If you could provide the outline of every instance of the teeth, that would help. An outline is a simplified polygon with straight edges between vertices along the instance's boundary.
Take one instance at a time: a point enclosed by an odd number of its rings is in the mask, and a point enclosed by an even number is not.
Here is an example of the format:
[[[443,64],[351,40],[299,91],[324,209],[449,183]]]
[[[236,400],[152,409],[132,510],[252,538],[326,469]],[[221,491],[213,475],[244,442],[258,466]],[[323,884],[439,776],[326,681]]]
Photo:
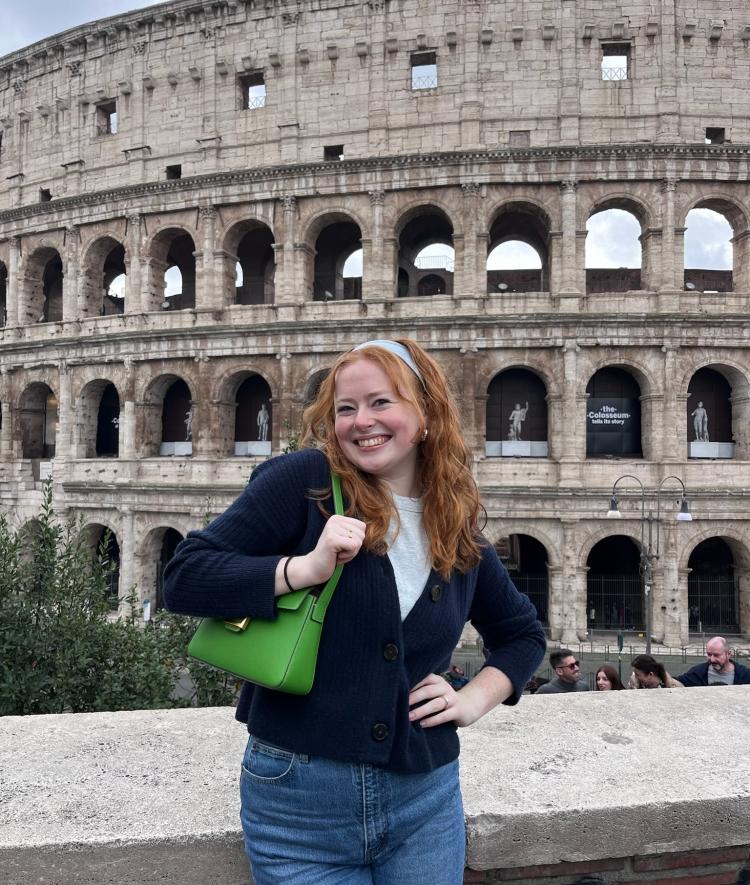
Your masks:
[[[358,447],[370,447],[382,444],[387,442],[388,437],[382,436],[368,439],[362,439],[357,441]]]

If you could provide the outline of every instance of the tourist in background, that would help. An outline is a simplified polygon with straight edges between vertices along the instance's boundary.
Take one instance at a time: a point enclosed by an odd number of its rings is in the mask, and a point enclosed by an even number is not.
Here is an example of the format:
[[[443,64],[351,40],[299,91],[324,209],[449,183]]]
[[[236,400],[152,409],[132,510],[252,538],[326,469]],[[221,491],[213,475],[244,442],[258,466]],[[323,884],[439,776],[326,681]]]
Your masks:
[[[629,681],[628,688],[642,689],[665,688],[683,688],[682,684],[670,675],[662,664],[657,661],[650,655],[643,654],[635,657],[632,662],[632,673]]]
[[[624,686],[616,669],[612,664],[606,663],[597,668],[595,679],[595,690],[600,691],[623,690]]]
[[[689,687],[715,685],[731,685],[750,684],[750,668],[734,662],[731,656],[731,651],[726,640],[722,637],[716,636],[709,640],[706,646],[706,653],[707,661],[693,667],[686,672],[676,677],[684,686]]]
[[[585,691],[590,690],[589,684],[581,679],[580,664],[571,650],[562,648],[550,653],[550,663],[557,676],[536,690],[536,695]]]

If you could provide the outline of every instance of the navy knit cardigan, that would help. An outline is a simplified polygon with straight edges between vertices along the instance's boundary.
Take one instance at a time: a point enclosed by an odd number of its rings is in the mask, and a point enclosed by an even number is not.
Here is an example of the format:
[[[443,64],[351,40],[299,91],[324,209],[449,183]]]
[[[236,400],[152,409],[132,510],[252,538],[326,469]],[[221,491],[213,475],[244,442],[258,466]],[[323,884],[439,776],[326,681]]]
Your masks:
[[[489,655],[486,663],[503,671],[513,683],[514,693],[505,703],[515,704],[544,654],[546,640],[529,599],[517,591],[491,545],[486,544],[479,565],[464,575],[455,571],[448,582],[432,571],[422,594],[402,624],[393,570],[388,558],[362,550],[344,569],[326,616],[313,689],[308,696],[294,696],[245,684],[236,714],[258,738],[296,752],[348,762],[367,763],[402,772],[426,772],[456,759],[460,747],[454,723],[426,729],[408,720],[408,690],[428,674],[445,672],[467,619],[479,630]],[[283,556],[311,552],[323,530],[324,518],[308,491],[330,489],[330,471],[324,454],[310,448],[269,460],[256,468],[243,494],[204,530],[188,534],[164,572],[164,595],[168,609],[195,616],[276,618],[274,585],[277,563]],[[333,502],[323,502],[328,512],[333,512]]]

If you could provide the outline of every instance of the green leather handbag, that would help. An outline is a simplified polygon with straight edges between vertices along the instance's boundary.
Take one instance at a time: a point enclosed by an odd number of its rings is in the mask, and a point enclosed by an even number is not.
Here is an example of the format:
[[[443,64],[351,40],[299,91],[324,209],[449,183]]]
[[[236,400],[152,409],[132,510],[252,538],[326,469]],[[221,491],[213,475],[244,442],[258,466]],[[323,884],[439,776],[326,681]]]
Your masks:
[[[201,661],[250,682],[282,692],[303,695],[310,693],[315,675],[319,644],[325,615],[343,569],[343,564],[339,564],[323,588],[316,587],[303,589],[277,597],[277,619],[271,620],[246,618],[235,620],[204,618],[188,645],[188,654]],[[331,476],[335,513],[340,514],[344,512],[340,478],[332,472]]]

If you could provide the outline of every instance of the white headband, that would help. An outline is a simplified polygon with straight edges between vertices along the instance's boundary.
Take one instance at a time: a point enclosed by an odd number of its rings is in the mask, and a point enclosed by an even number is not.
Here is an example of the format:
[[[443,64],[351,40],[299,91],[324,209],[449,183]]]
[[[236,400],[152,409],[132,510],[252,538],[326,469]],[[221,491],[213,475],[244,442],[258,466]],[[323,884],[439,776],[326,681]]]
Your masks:
[[[403,345],[393,340],[381,339],[377,339],[362,343],[353,348],[354,352],[369,347],[377,347],[387,350],[402,360],[414,373],[420,381],[423,387],[425,387],[424,380],[409,350]]]

